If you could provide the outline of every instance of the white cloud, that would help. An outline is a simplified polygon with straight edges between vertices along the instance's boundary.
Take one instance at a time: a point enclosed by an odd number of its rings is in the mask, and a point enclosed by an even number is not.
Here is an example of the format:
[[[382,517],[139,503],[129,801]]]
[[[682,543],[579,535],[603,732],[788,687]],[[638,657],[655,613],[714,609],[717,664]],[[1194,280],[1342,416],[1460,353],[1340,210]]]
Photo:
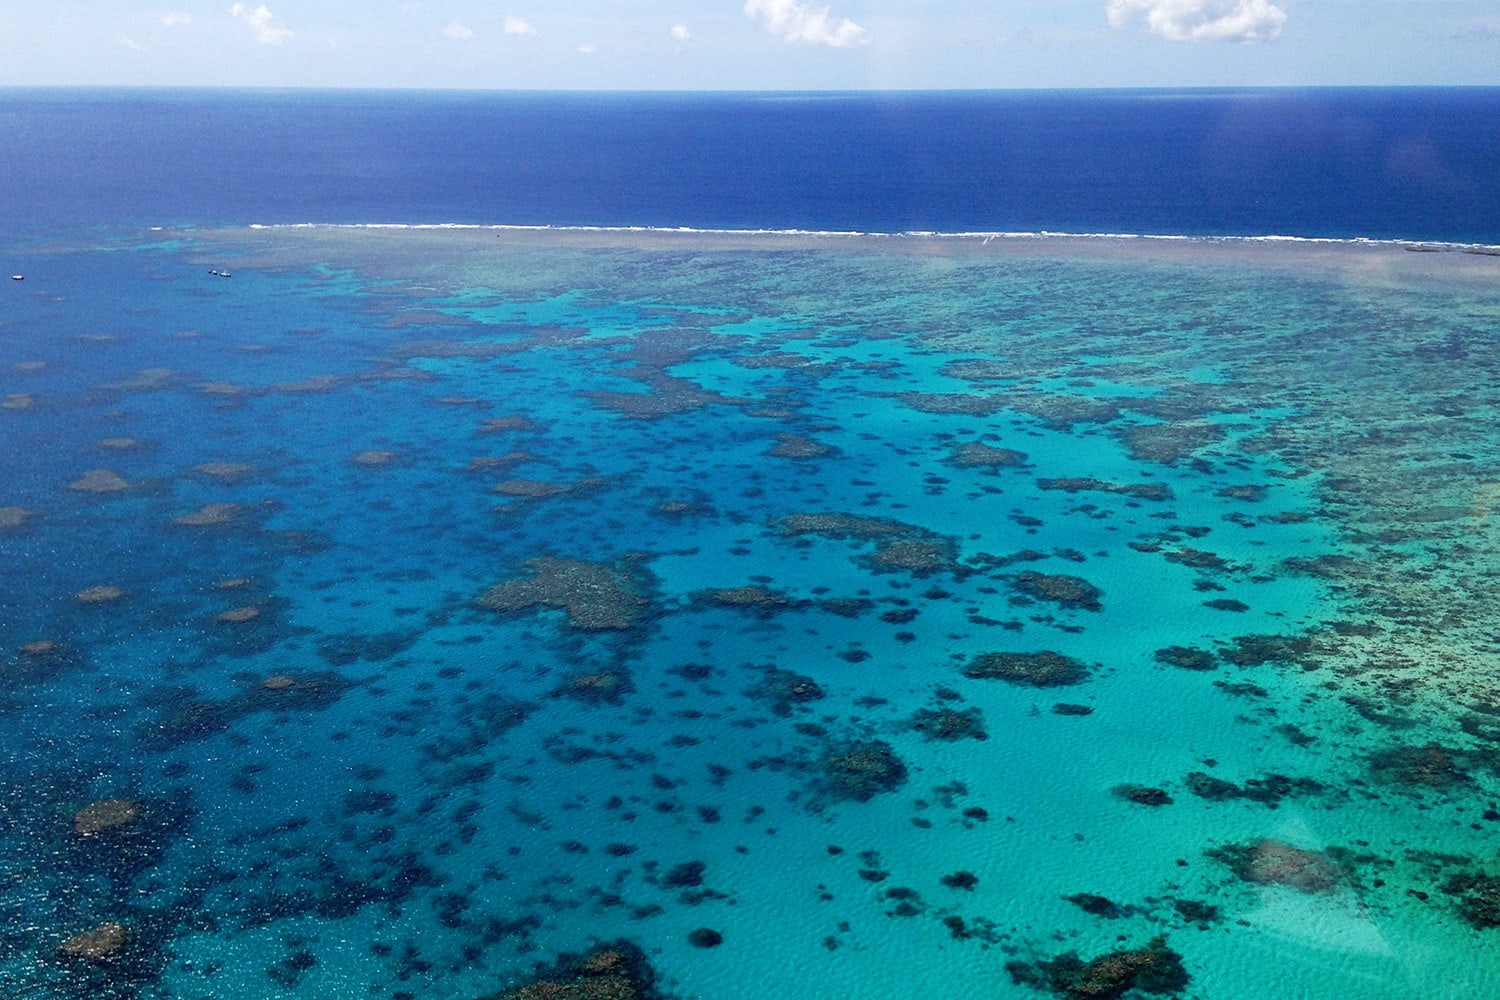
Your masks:
[[[692,37],[688,27],[684,24],[676,24],[670,30],[671,37],[678,42],[686,42]]]
[[[581,54],[590,55],[597,53],[597,47],[591,43],[579,44],[576,51]]]
[[[529,22],[523,18],[511,16],[505,19],[503,31],[508,35],[538,35],[537,29]]]
[[[121,46],[133,52],[144,52],[146,47],[129,36],[122,36],[120,39]]]
[[[474,34],[473,30],[455,19],[449,22],[443,29],[443,35],[449,39],[460,40],[468,40],[473,38]]]
[[[747,16],[762,23],[767,31],[780,36],[788,42],[836,47],[850,47],[866,43],[869,37],[865,28],[848,19],[833,19],[826,7],[813,7],[796,0],[746,0],[744,11]]]
[[[192,20],[191,16],[185,13],[175,12],[164,15],[161,19],[161,24],[169,28],[176,28],[185,27],[191,24]]]
[[[1150,31],[1170,41],[1206,42],[1229,41],[1237,42],[1268,41],[1279,37],[1287,18],[1285,10],[1267,0],[1109,0],[1108,16],[1111,26],[1122,27],[1138,16],[1143,16]]]
[[[268,7],[263,4],[252,10],[244,4],[236,3],[231,8],[231,14],[254,32],[259,43],[267,45],[280,45],[284,40],[293,36],[293,32],[277,22]]]

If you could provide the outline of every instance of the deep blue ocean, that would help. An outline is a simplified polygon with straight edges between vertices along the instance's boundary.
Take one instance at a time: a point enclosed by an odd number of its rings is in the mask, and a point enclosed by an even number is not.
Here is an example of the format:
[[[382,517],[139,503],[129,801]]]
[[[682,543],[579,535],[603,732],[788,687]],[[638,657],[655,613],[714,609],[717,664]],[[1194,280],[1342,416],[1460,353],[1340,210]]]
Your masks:
[[[0,92],[0,990],[4,1000],[950,1000],[1476,1000],[1500,995],[1500,174],[1500,90],[1389,90],[896,94],[603,95],[49,90]]]
[[[144,225],[318,222],[383,222],[899,231],[1028,231],[1355,237],[1500,243],[1500,89],[1316,89],[1272,90],[890,93],[606,94],[149,90],[0,90],[0,225],[7,231],[118,223]]]

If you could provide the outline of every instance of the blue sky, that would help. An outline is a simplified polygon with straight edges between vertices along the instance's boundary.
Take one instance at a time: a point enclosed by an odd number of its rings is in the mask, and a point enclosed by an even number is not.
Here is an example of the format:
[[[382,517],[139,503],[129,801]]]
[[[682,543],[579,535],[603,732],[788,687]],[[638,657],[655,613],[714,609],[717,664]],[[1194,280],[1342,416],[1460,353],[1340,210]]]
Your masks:
[[[825,89],[1446,84],[1500,85],[1500,0],[846,0],[551,0],[511,5],[480,0],[272,0],[232,3],[221,0],[51,0],[21,4],[0,0],[0,85],[177,85],[592,89]]]

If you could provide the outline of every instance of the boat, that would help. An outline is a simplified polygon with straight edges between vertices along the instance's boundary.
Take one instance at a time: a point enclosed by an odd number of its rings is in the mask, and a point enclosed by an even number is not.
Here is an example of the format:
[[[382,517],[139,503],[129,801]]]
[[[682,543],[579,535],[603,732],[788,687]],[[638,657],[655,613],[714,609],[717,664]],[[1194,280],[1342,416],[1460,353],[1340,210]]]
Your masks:
[[[16,274],[11,276],[11,280],[18,281],[24,280],[24,275]]]

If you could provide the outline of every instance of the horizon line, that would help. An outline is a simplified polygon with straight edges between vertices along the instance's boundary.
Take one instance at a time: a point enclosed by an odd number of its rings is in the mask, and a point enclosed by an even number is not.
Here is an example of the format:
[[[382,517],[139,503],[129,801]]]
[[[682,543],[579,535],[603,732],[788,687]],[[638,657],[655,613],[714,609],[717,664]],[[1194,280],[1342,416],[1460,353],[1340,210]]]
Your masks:
[[[666,88],[462,87],[385,85],[292,85],[165,83],[0,83],[0,93],[28,91],[92,91],[137,92],[194,91],[228,93],[382,93],[449,94],[604,95],[795,95],[1075,93],[1231,93],[1339,91],[1500,91],[1500,84],[1210,84],[1098,86],[964,87],[760,88]]]

